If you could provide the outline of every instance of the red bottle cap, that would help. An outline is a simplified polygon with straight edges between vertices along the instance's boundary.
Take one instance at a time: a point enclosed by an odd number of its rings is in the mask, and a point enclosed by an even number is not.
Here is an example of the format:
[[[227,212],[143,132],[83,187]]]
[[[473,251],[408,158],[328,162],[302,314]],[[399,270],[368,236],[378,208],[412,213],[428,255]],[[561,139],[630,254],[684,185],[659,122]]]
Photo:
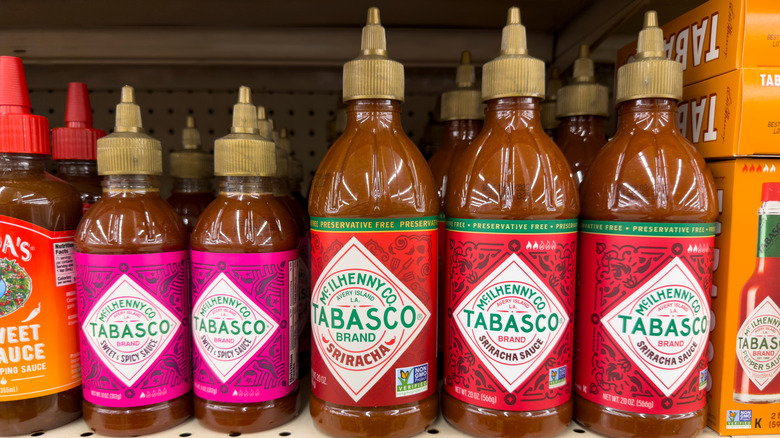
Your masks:
[[[97,140],[106,135],[105,131],[93,128],[93,117],[86,84],[73,82],[69,84],[65,117],[66,127],[52,128],[52,158],[56,160],[96,160]]]
[[[50,154],[49,126],[48,120],[44,117],[31,114],[31,107],[26,80],[21,59],[16,57],[0,56],[0,153]]]
[[[776,182],[771,182],[767,183],[762,183],[762,202],[775,201],[780,201],[780,183]]]

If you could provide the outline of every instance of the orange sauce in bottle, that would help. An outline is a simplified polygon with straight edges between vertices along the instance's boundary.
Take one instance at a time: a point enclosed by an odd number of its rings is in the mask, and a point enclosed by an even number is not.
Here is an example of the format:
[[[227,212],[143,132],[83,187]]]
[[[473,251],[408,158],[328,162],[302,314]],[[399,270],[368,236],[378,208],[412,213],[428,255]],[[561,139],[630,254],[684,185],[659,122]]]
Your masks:
[[[482,98],[487,104],[484,128],[460,157],[451,172],[444,203],[447,222],[446,285],[446,311],[443,416],[456,428],[473,436],[500,437],[504,436],[549,437],[564,431],[572,417],[571,380],[566,377],[571,368],[576,219],[580,209],[576,186],[564,157],[542,128],[539,103],[544,94],[544,62],[528,56],[518,8],[510,8],[503,34],[501,55],[483,66]],[[537,331],[520,331],[521,321],[532,318]]]
[[[77,314],[67,301],[76,294],[72,268],[55,272],[55,248],[66,253],[60,260],[72,263],[72,255],[67,255],[67,248],[72,248],[73,235],[81,216],[81,203],[78,192],[70,185],[45,173],[47,156],[50,152],[48,120],[31,114],[29,96],[21,59],[0,55],[0,233],[5,241],[0,268],[0,319],[3,328],[1,352],[4,364],[16,355],[15,368],[6,366],[0,382],[4,390],[0,396],[0,436],[24,435],[53,429],[77,419],[81,414],[81,380],[79,371],[72,368],[72,357],[78,357],[78,328],[69,322]],[[20,373],[22,365],[31,371]]]
[[[589,47],[583,44],[580,48],[580,56],[574,63],[573,80],[571,84],[563,87],[558,91],[556,105],[556,115],[560,120],[560,124],[556,130],[555,141],[567,159],[577,182],[581,183],[591,163],[606,142],[605,126],[605,119],[608,115],[608,91],[606,87],[595,83],[593,63],[589,56]]]
[[[193,321],[195,333],[195,414],[201,424],[212,430],[235,434],[257,432],[277,427],[294,418],[300,411],[297,358],[297,331],[294,327],[297,292],[290,289],[297,279],[298,237],[295,221],[287,209],[272,193],[277,162],[273,142],[259,135],[256,106],[251,104],[251,90],[243,86],[239,93],[239,102],[234,107],[231,134],[215,141],[215,174],[221,179],[219,195],[202,214],[191,235],[193,292]],[[250,328],[228,339],[208,328],[225,320]],[[240,304],[234,306],[220,306],[226,299]],[[237,350],[236,345],[250,345],[244,350]],[[246,382],[257,382],[248,389]]]
[[[645,15],[644,29],[640,33],[636,61],[619,69],[616,82],[619,119],[618,131],[595,159],[581,186],[582,205],[575,363],[575,419],[589,429],[610,437],[655,437],[688,438],[700,434],[706,423],[705,395],[709,322],[709,290],[712,279],[712,250],[717,209],[713,179],[701,156],[675,127],[676,105],[682,94],[682,65],[664,57],[662,34],[654,10]]]
[[[173,178],[173,191],[167,201],[181,217],[185,226],[191,232],[201,213],[214,199],[213,189],[211,183],[213,164],[213,157],[200,148],[201,141],[199,131],[195,128],[195,118],[189,115],[186,120],[186,127],[182,130],[183,150],[171,153],[170,158],[170,173]]]
[[[441,94],[441,119],[444,124],[444,134],[441,146],[428,161],[431,170],[438,187],[440,202],[440,210],[438,226],[439,252],[439,263],[437,337],[437,368],[442,377],[444,332],[445,298],[444,258],[445,248],[445,227],[444,204],[448,175],[455,163],[459,161],[461,154],[482,129],[484,117],[484,108],[481,102],[480,92],[477,88],[475,67],[471,64],[471,53],[465,50],[461,55],[461,60],[456,73],[456,88]]]
[[[410,437],[424,431],[438,416],[435,361],[436,301],[436,227],[439,204],[433,177],[422,155],[406,135],[401,124],[401,101],[403,97],[403,66],[387,58],[384,29],[380,24],[378,8],[371,8],[363,32],[362,55],[344,66],[344,99],[347,103],[347,121],[345,131],[329,150],[315,174],[309,198],[312,232],[312,394],[310,398],[310,412],[315,425],[321,432],[340,437]]]
[[[81,326],[82,375],[84,379],[84,420],[93,431],[110,436],[137,436],[166,430],[185,421],[192,414],[190,331],[187,319],[189,314],[188,251],[188,233],[176,212],[160,196],[155,175],[162,174],[161,143],[143,133],[139,106],[135,104],[133,87],[125,86],[122,90],[122,99],[116,110],[117,121],[114,133],[98,141],[98,173],[104,176],[104,191],[100,200],[91,207],[79,225],[75,239],[79,294],[79,319]],[[138,322],[144,330],[132,332],[132,341],[120,340],[116,334],[130,329],[127,318]]]

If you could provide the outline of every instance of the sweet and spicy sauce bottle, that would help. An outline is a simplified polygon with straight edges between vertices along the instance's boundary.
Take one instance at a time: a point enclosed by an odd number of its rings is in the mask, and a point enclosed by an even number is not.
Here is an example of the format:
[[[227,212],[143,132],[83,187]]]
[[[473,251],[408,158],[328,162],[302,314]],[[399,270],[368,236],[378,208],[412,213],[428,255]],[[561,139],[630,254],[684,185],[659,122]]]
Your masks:
[[[521,25],[519,8],[510,8],[503,32],[500,55],[483,66],[482,98],[487,104],[484,126],[451,171],[445,198],[446,230],[446,306],[443,416],[457,429],[476,436],[550,437],[564,431],[572,416],[571,386],[575,264],[579,203],[576,184],[563,155],[543,129],[539,107],[545,91],[543,62],[528,55],[525,27]]]
[[[170,174],[173,178],[173,191],[167,201],[181,217],[185,226],[191,232],[201,213],[214,199],[211,181],[213,170],[213,160],[212,156],[200,148],[201,143],[200,134],[195,125],[195,120],[193,116],[187,116],[186,125],[182,132],[182,150],[170,154]]]
[[[645,14],[644,29],[640,32],[635,61],[618,69],[615,93],[619,117],[618,133],[599,152],[581,186],[582,206],[579,243],[575,368],[575,418],[586,427],[609,437],[687,438],[696,436],[706,424],[706,381],[714,234],[717,208],[713,178],[700,155],[678,130],[675,121],[678,100],[682,97],[682,65],[664,57],[663,36],[654,10]]]
[[[84,400],[84,420],[91,429],[101,434],[115,436],[138,436],[168,429],[186,420],[192,413],[192,380],[191,333],[189,323],[189,266],[188,233],[179,216],[160,196],[156,176],[162,173],[161,143],[143,132],[140,107],[135,103],[133,87],[124,86],[116,110],[116,125],[113,133],[99,140],[97,148],[98,174],[104,176],[102,198],[89,209],[79,226],[75,236],[80,337]]]
[[[343,437],[383,436],[388,437],[409,437],[424,431],[438,416],[438,400],[436,388],[436,337],[437,219],[439,204],[433,177],[422,155],[404,132],[401,122],[401,101],[403,97],[403,66],[387,57],[384,27],[380,24],[378,8],[370,8],[363,36],[361,56],[345,64],[343,96],[347,104],[347,123],[344,133],[331,147],[317,170],[309,197],[312,235],[312,294],[311,303],[312,345],[312,390],[310,410],[315,426],[327,434]]]

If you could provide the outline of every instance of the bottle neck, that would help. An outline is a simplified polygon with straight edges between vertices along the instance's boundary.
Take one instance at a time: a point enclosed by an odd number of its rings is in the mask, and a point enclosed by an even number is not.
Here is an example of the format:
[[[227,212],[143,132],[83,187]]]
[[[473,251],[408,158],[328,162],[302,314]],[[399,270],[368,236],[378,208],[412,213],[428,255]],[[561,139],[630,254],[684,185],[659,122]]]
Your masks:
[[[6,153],[0,153],[0,178],[6,179],[11,178],[15,179],[34,178],[40,178],[45,171],[48,157],[46,155],[32,154]]]
[[[173,178],[173,192],[182,193],[210,193],[212,190],[211,183],[208,179],[192,178]]]
[[[544,132],[541,122],[540,111],[541,107],[540,103],[542,99],[529,97],[509,97],[489,100],[486,107],[485,129],[493,129],[500,128],[510,132],[520,130],[526,130]]]
[[[220,195],[230,196],[251,195],[273,195],[274,191],[274,178],[268,177],[246,176],[230,176],[224,177],[220,180]]]
[[[97,177],[97,165],[96,161],[90,160],[57,160],[57,169],[58,175],[65,177]]]
[[[103,198],[138,196],[149,195],[159,196],[159,188],[157,178],[149,175],[109,175],[104,177],[102,184],[103,188]]]
[[[759,210],[759,214],[757,238],[757,248],[756,255],[759,265],[769,263],[780,264],[780,201],[769,201],[763,202]]]
[[[345,132],[352,130],[364,129],[379,130],[391,130],[403,132],[401,121],[401,109],[399,101],[387,99],[356,99],[348,102],[346,110],[347,118]]]
[[[291,194],[289,179],[285,177],[274,178],[273,184],[274,186],[273,191],[275,196],[287,196]]]
[[[626,101],[620,104],[618,111],[619,121],[616,136],[623,134],[629,135],[632,131],[637,130],[659,132],[666,130],[671,130],[679,133],[676,123],[677,101],[672,99],[660,98],[647,98]]]
[[[559,137],[561,135],[566,135],[578,137],[589,137],[606,138],[605,129],[605,118],[600,116],[586,115],[563,117],[556,133]]]
[[[441,144],[451,148],[457,143],[455,142],[446,141],[447,139],[465,141],[470,141],[479,133],[483,125],[483,120],[461,119],[463,120],[451,120],[444,122],[444,130],[445,140]]]

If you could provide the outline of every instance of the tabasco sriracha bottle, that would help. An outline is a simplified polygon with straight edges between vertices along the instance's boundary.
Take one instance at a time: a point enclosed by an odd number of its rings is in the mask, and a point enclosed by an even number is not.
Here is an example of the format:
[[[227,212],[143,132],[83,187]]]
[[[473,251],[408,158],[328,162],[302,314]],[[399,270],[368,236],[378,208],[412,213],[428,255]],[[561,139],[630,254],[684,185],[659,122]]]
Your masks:
[[[343,98],[347,105],[347,122],[344,133],[331,147],[316,172],[310,193],[312,294],[311,299],[312,355],[310,412],[316,427],[330,435],[342,437],[410,437],[420,433],[435,420],[438,414],[438,398],[436,392],[436,334],[437,220],[439,205],[435,182],[422,154],[405,134],[401,122],[401,102],[404,96],[403,65],[388,58],[384,30],[380,23],[378,9],[371,7],[363,34],[361,55],[344,66]]]
[[[756,264],[755,270],[744,286],[740,301],[740,326],[736,339],[736,352],[737,360],[734,393],[734,400],[743,403],[773,403],[780,402],[780,380],[777,376],[780,371],[780,294],[780,206],[780,183],[764,183],[762,189],[762,202],[759,212]]]

